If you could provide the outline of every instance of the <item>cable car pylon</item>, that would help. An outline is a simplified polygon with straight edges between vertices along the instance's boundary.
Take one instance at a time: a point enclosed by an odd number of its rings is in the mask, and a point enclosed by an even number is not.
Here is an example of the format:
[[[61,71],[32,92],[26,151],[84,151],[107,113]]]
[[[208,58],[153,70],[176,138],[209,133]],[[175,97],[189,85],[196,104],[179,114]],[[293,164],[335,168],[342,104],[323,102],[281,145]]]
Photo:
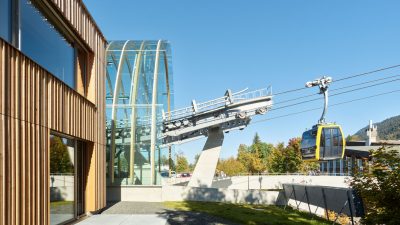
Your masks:
[[[224,138],[224,134],[234,130],[241,130],[248,126],[252,117],[267,113],[271,108],[273,104],[272,97],[272,92],[270,88],[266,88],[254,91],[247,91],[247,89],[234,93],[228,89],[223,97],[204,102],[199,103],[193,100],[191,106],[179,109],[169,112],[163,114],[163,127],[161,137],[162,143],[161,147],[166,147],[195,140],[202,137],[208,137],[196,165],[192,176],[188,184],[189,187],[211,187],[220,153]]]
[[[334,123],[328,123],[325,121],[325,117],[328,107],[328,91],[329,85],[334,80],[330,77],[324,76],[323,77],[306,83],[305,87],[309,88],[319,86],[319,94],[324,94],[324,106],[322,114],[317,124],[313,126],[310,130],[305,131],[302,136],[301,149],[302,159],[306,161],[322,161],[340,159],[344,157],[345,146],[345,142],[343,132],[341,126]]]

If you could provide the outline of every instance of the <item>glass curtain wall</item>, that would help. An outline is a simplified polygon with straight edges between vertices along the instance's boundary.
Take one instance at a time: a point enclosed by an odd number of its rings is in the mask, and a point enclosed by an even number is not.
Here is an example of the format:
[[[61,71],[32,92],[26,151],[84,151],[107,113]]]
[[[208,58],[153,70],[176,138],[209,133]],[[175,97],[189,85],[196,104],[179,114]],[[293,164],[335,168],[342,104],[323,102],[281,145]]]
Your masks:
[[[160,163],[160,156],[168,153],[160,148],[161,141],[160,137],[162,126],[162,112],[170,111],[173,104],[171,55],[169,42],[161,41],[112,41],[107,48],[106,102],[107,134],[107,159],[108,171],[107,176],[109,184],[114,185],[155,185],[160,184],[161,180],[160,174],[161,170]]]

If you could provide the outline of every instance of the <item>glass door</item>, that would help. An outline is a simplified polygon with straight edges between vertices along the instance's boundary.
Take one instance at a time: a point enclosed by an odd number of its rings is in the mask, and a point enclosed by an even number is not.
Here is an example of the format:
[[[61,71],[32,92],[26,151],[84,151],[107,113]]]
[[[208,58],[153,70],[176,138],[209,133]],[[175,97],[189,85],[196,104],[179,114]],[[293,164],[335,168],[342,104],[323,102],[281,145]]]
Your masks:
[[[50,135],[50,222],[52,225],[65,223],[67,221],[75,219],[75,190],[76,162],[75,158],[76,140],[54,135]]]

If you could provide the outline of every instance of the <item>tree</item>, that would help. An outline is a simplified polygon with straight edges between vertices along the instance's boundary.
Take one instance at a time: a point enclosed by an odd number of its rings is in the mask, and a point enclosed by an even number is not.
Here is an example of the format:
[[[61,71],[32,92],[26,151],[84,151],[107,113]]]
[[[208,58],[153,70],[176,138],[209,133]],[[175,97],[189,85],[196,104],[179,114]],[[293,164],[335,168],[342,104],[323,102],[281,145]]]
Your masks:
[[[169,169],[173,171],[175,170],[175,165],[173,159],[168,157],[167,155],[162,155],[160,159],[161,165],[164,166],[169,166]]]
[[[218,161],[217,168],[218,171],[222,171],[228,176],[232,176],[237,175],[241,173],[246,172],[246,169],[242,163],[238,160],[233,157],[231,157],[225,160],[222,160],[224,159]]]
[[[361,141],[362,140],[360,136],[356,135],[349,135],[346,137],[346,141]]]
[[[284,145],[283,143],[279,143],[272,151],[268,158],[268,170],[269,172],[280,173],[284,173],[287,171],[284,159]]]
[[[272,150],[274,145],[263,142],[262,142],[258,134],[259,133],[256,133],[253,139],[253,142],[251,146],[250,145],[250,150],[253,154],[257,154],[257,155],[261,160],[263,164],[265,164],[267,163],[267,159],[269,154]]]
[[[270,172],[281,173],[285,173],[289,172],[290,173],[297,172],[300,170],[302,163],[300,148],[300,138],[294,138],[289,140],[288,144],[285,148],[283,143],[280,143],[273,149],[268,158],[268,168]]]
[[[372,163],[369,171],[362,171],[364,172],[355,171],[354,175],[351,180],[350,184],[357,192],[361,197],[363,201],[366,213],[362,221],[365,224],[381,224],[394,225],[400,224],[400,163],[400,155],[398,151],[384,147],[382,147],[375,151],[370,151],[370,155],[372,156]]]
[[[190,171],[194,171],[196,165],[199,159],[200,155],[201,154],[196,154],[194,157],[194,163],[190,164],[189,165],[189,169]]]
[[[161,163],[161,165],[166,166],[170,165],[169,164],[169,160],[167,156],[166,155],[162,155],[160,159]]]
[[[253,173],[257,173],[265,171],[266,167],[259,155],[258,151],[253,152],[252,150],[245,145],[241,144],[239,147],[238,152],[238,161],[242,163],[246,169],[247,172]]]
[[[179,173],[184,172],[188,172],[189,170],[189,165],[188,161],[184,155],[182,154],[178,154],[177,157],[176,172]]]
[[[300,166],[299,171],[303,173],[306,173],[310,171],[315,171],[319,170],[320,166],[321,165],[317,162],[303,161]]]
[[[240,144],[238,149],[238,153],[237,158],[242,164],[243,165],[244,165],[248,172],[249,164],[248,157],[249,159],[248,152],[249,154],[248,147],[244,144]]]
[[[261,140],[257,132],[256,133],[253,139],[253,145],[256,145],[261,143]]]

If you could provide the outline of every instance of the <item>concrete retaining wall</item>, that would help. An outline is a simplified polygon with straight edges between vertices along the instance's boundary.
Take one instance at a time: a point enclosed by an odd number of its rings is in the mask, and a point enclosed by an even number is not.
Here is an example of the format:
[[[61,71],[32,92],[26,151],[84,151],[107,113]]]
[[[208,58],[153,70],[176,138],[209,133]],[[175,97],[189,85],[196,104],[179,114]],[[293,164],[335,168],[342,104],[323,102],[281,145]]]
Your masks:
[[[273,176],[237,176],[214,181],[212,187],[215,188],[224,188],[240,190],[255,189],[283,189],[282,184],[285,183],[307,184],[312,185],[320,185],[336,187],[348,187],[345,181],[346,181],[347,176],[308,176],[298,175],[300,176],[292,175],[275,175]]]
[[[162,200],[162,190],[161,186],[120,186],[122,187],[116,186],[108,186],[107,189],[107,201],[113,202],[122,201],[126,201],[149,202],[161,202]]]
[[[279,191],[268,191],[268,189],[282,189],[282,183],[289,183],[305,184],[318,185],[322,185],[336,187],[349,187],[345,182],[347,177],[341,176],[306,176],[284,175],[278,175],[276,176],[240,176],[219,180],[213,182],[213,188],[166,185],[160,186],[111,186],[107,187],[107,201],[136,201],[151,202],[174,201],[187,201],[185,200],[196,201],[227,202],[232,203],[266,204],[269,205],[273,204],[284,205],[284,195]]]
[[[187,187],[181,186],[161,186],[156,187],[136,186],[127,186],[123,187],[107,187],[107,201],[113,202],[118,201],[154,202],[173,201],[203,201],[216,202],[239,203],[275,205],[275,204],[282,205],[284,204],[283,192],[275,191],[247,190],[235,190],[227,189]]]
[[[162,186],[162,201],[202,201],[215,202],[238,203],[258,204],[271,205],[285,205],[283,194],[283,192],[275,191],[246,190],[237,190],[218,188],[206,188],[175,186]]]

